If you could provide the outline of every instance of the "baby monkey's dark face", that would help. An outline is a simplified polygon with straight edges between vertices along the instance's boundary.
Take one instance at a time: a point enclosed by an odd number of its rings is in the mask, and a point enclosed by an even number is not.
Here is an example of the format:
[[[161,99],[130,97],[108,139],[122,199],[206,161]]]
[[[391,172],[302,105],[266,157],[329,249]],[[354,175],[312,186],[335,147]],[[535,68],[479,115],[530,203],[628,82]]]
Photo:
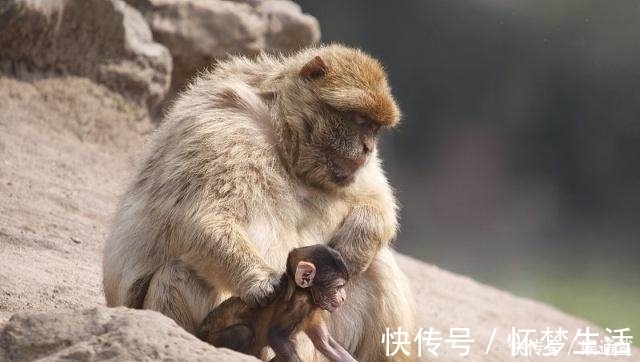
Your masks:
[[[314,245],[309,247],[296,248],[290,252],[287,263],[287,272],[299,287],[304,288],[308,288],[311,294],[315,305],[327,311],[333,312],[345,302],[346,298],[345,285],[349,278],[347,266],[339,252],[325,245]]]
[[[324,285],[314,284],[309,288],[315,304],[319,307],[330,312],[334,311],[344,303],[346,299],[346,292],[344,288],[346,280],[342,278],[337,278]]]

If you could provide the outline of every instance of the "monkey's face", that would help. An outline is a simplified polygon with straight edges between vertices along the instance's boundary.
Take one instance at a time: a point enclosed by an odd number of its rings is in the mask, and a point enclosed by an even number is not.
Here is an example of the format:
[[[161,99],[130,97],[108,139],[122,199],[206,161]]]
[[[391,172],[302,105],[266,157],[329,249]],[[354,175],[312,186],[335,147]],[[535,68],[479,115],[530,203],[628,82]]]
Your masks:
[[[295,173],[307,183],[325,189],[333,189],[350,185],[355,179],[358,171],[366,165],[375,150],[378,133],[381,128],[392,127],[399,121],[400,112],[391,94],[387,81],[386,74],[379,63],[360,51],[333,46],[326,48],[317,56],[308,61],[299,72],[299,78],[295,84],[295,100],[290,103],[292,108],[290,112],[298,131],[294,162]]]
[[[370,119],[366,115],[356,112],[340,112],[340,118],[334,121],[326,140],[327,146],[326,150],[328,167],[332,181],[338,185],[346,185],[352,182],[356,173],[369,159],[376,146],[378,133],[380,129],[380,125]]]
[[[314,300],[314,304],[321,308],[330,312],[334,311],[344,303],[346,299],[346,293],[345,288],[346,281],[342,278],[337,278],[329,283],[323,284],[315,284],[310,287],[310,291]]]
[[[287,272],[294,280],[297,286],[303,288],[308,288],[312,296],[314,304],[321,308],[331,312],[341,306],[346,301],[346,292],[344,287],[349,278],[348,270],[344,260],[339,252],[323,244],[318,244],[310,246],[298,248],[291,251],[288,257],[287,264]]]
[[[316,121],[314,128],[310,130],[312,136],[306,146],[301,148],[301,155],[316,161],[302,166],[312,171],[307,174],[313,183],[326,188],[341,187],[349,185],[354,181],[356,174],[369,160],[376,147],[378,134],[381,126],[361,113],[348,111],[344,112],[332,110],[323,113],[324,118]],[[302,154],[307,151],[307,155]]]

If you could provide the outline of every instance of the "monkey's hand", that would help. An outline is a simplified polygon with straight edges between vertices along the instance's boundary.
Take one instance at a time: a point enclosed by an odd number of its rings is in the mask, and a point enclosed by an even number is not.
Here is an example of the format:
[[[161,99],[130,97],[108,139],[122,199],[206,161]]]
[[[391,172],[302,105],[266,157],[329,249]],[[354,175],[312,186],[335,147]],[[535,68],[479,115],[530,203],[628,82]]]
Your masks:
[[[378,252],[383,246],[388,245],[391,239],[395,236],[396,228],[396,220],[394,215],[383,212],[381,208],[374,205],[360,205],[352,208],[344,220],[342,224],[328,244],[340,252],[348,266],[351,276],[357,275],[365,271],[369,266]]]
[[[242,286],[239,291],[239,295],[242,301],[248,305],[251,308],[263,307],[271,303],[275,298],[280,288],[281,274],[271,270],[262,275],[254,277],[242,284]]]

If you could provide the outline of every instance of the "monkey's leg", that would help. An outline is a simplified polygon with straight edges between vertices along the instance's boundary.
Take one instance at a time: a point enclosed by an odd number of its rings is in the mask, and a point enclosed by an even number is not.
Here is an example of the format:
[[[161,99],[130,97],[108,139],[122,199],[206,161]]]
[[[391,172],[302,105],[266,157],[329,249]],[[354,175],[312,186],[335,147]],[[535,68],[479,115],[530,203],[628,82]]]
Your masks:
[[[250,324],[249,319],[255,320],[257,315],[247,316],[246,311],[246,305],[237,297],[233,297],[228,299],[209,312],[209,313],[196,329],[196,336],[202,340],[217,347],[223,347],[248,354],[252,354],[251,349],[255,343],[255,335],[254,330]]]
[[[210,301],[214,300],[211,288],[202,281],[193,271],[180,261],[178,261],[165,265],[157,270],[150,282],[148,291],[144,301],[143,308],[157,311],[171,318],[186,330],[193,333],[198,325],[204,318],[209,310],[213,308]]]
[[[368,269],[362,274],[351,280],[347,285],[347,302],[335,312],[331,314],[329,321],[330,334],[359,361],[418,361],[417,351],[414,347],[413,336],[417,332],[414,324],[415,318],[413,298],[408,285],[408,281],[400,270],[390,249],[385,247],[377,255]],[[387,327],[395,331],[401,326],[403,332],[409,332],[407,340],[410,344],[403,346],[410,355],[405,355],[401,349],[393,356],[386,356],[386,347],[381,341]]]
[[[222,330],[210,333],[204,341],[218,347],[223,347],[247,354],[251,354],[251,349],[255,341],[255,335],[252,329],[246,325],[233,325]]]

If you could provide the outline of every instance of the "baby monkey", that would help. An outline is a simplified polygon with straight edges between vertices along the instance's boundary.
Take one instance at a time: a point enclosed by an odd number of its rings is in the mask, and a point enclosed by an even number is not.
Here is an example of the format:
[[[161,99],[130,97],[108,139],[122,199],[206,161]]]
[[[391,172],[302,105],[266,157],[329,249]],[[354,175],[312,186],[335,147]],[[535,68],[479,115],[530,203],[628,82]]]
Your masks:
[[[269,305],[263,308],[251,309],[237,297],[230,298],[209,313],[196,332],[199,338],[217,347],[225,347],[261,358],[265,352],[265,347],[270,346],[277,356],[271,362],[302,362],[294,347],[294,338],[299,332],[304,331],[319,351],[332,362],[355,362],[354,358],[338,343],[329,334],[322,310],[333,312],[347,299],[344,287],[349,278],[348,269],[340,253],[328,246],[320,244],[293,249],[288,256],[285,275],[283,274],[276,299]]]

